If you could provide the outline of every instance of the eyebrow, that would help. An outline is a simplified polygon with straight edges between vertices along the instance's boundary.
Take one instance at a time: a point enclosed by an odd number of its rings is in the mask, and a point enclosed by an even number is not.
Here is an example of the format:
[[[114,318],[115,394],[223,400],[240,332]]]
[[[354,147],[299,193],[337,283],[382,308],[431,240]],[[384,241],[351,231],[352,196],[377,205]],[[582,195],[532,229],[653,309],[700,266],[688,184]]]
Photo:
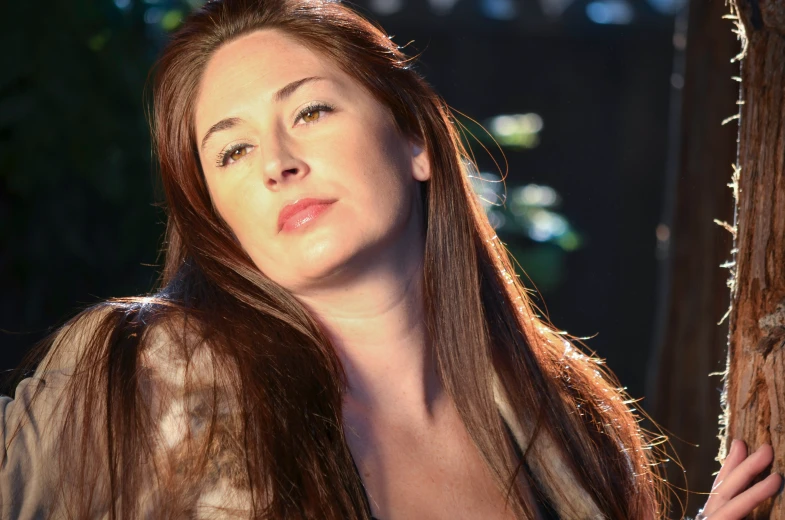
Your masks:
[[[296,80],[284,86],[275,93],[272,98],[275,103],[279,103],[284,101],[288,98],[300,87],[306,83],[326,79],[318,76],[312,76]],[[221,131],[230,129],[240,124],[243,120],[237,117],[231,117],[223,119],[211,126],[203,138],[201,144],[201,149],[204,149],[207,142],[212,135]]]

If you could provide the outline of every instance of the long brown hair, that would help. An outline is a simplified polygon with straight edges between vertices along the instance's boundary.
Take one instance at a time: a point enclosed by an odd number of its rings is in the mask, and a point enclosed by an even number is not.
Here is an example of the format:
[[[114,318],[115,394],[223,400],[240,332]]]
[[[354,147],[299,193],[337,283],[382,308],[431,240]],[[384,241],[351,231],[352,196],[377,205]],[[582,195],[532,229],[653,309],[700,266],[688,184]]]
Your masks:
[[[48,364],[68,345],[76,345],[78,377],[71,377],[60,465],[72,472],[61,484],[73,499],[68,514],[80,519],[107,505],[110,518],[138,518],[151,506],[157,517],[191,517],[205,480],[227,478],[243,493],[253,518],[303,518],[367,519],[362,488],[344,438],[341,410],[346,376],[327,336],[302,304],[257,269],[212,205],[199,162],[194,129],[194,103],[205,64],[220,46],[252,31],[276,28],[330,59],[390,109],[401,132],[421,139],[431,161],[432,179],[423,185],[426,221],[424,272],[426,321],[440,377],[473,440],[519,518],[534,518],[517,481],[527,476],[509,444],[508,426],[524,446],[523,458],[540,469],[537,484],[555,504],[590,503],[561,509],[566,518],[577,518],[575,511],[597,511],[590,517],[622,520],[660,518],[668,509],[651,451],[649,434],[638,427],[639,416],[612,375],[595,358],[581,353],[573,338],[552,328],[538,312],[477,200],[466,174],[471,161],[449,107],[414,69],[413,62],[379,27],[340,2],[324,0],[212,0],[189,16],[173,36],[155,68],[153,130],[168,214],[164,266],[160,289],[151,296],[113,300],[83,312],[62,329],[49,351]],[[166,407],[158,394],[200,396],[198,408],[188,412],[203,419],[175,455],[157,456],[154,423]],[[183,388],[171,386],[153,373],[167,362],[193,374],[207,371],[209,377],[193,376]],[[538,445],[553,451],[553,465],[538,457]],[[84,462],[97,452],[106,460],[93,469]],[[147,488],[156,490],[146,507],[140,497]],[[499,414],[499,402],[504,402],[507,420]],[[565,486],[565,473],[574,487]]]

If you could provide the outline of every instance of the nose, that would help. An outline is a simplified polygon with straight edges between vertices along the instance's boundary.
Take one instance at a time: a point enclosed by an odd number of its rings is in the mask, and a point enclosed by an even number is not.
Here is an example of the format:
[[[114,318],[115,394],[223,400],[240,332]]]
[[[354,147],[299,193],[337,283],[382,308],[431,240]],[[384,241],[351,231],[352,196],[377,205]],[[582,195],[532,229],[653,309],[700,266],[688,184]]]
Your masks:
[[[309,171],[307,164],[299,157],[294,145],[286,135],[282,136],[273,131],[274,135],[270,136],[262,145],[263,169],[264,182],[266,187],[273,191],[279,190],[283,184],[299,179],[307,175]]]

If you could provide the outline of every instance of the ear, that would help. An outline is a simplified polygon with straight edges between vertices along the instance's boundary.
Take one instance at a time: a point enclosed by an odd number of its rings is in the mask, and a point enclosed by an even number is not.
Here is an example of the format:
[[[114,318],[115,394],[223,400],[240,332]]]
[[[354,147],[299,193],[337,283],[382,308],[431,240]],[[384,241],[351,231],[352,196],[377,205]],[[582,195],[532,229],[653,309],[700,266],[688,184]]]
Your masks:
[[[430,180],[431,174],[431,167],[429,155],[424,148],[424,144],[420,141],[410,140],[410,146],[412,162],[413,177],[417,180],[422,182]]]

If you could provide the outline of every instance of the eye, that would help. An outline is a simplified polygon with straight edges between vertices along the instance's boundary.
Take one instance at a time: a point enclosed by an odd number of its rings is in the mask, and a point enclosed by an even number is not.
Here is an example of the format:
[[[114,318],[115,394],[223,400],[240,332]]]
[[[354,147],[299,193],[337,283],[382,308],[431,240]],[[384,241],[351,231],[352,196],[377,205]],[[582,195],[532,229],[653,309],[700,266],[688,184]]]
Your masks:
[[[227,166],[235,162],[245,156],[252,146],[244,143],[240,143],[231,147],[227,150],[219,154],[215,165],[220,168]]]
[[[324,117],[321,113],[323,112],[328,113],[333,111],[335,107],[322,103],[316,103],[307,106],[302,109],[295,120],[295,122],[301,119],[307,124],[312,124],[317,122]]]

